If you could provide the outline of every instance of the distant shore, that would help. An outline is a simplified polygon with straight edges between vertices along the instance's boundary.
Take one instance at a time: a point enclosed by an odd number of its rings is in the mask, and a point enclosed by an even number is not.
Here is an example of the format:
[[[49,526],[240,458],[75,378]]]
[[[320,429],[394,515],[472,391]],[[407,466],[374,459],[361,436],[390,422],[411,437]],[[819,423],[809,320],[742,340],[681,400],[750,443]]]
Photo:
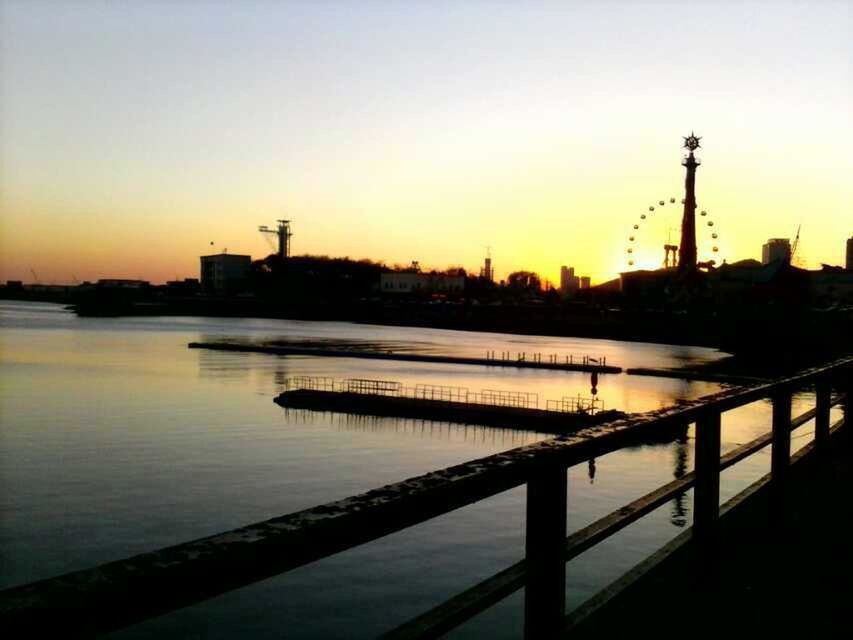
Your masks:
[[[157,301],[99,300],[97,304],[70,304],[69,300],[43,300],[68,304],[80,316],[185,316],[286,319],[316,321],[341,321],[389,326],[405,326],[478,332],[617,340],[715,348],[737,356],[709,366],[707,373],[761,377],[772,377],[777,370],[804,366],[853,351],[853,308],[825,311],[776,307],[676,310],[648,310],[577,304],[548,305],[544,304],[484,305],[472,303],[438,303],[373,299],[334,304],[326,302],[287,304],[254,298],[209,298],[197,297]]]

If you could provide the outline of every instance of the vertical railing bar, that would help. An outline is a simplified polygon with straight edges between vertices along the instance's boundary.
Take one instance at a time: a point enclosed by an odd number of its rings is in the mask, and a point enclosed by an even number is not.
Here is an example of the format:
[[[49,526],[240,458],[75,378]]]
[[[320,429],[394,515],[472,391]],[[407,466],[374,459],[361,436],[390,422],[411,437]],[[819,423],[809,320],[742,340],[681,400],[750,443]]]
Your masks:
[[[712,411],[700,417],[696,423],[695,458],[695,474],[693,530],[697,544],[700,574],[707,582],[712,582],[717,556],[720,480],[721,415],[719,411]]]
[[[558,637],[562,632],[565,613],[565,567],[564,552],[567,524],[567,468],[559,466],[550,466],[535,471],[527,481],[526,549],[527,582],[525,588],[525,612],[524,635],[526,640],[545,640]]]
[[[831,387],[829,381],[825,379],[820,379],[816,385],[816,399],[815,432],[814,439],[817,446],[824,452],[829,439],[830,429]]]
[[[772,398],[772,428],[771,463],[771,519],[778,524],[782,522],[782,516],[784,512],[787,489],[787,480],[790,462],[791,436],[791,418],[792,396],[790,390],[785,389],[776,392]]]
[[[841,390],[844,395],[842,406],[844,418],[844,434],[842,438],[843,444],[846,440],[846,450],[849,456],[853,451],[853,367],[848,366],[841,371]]]

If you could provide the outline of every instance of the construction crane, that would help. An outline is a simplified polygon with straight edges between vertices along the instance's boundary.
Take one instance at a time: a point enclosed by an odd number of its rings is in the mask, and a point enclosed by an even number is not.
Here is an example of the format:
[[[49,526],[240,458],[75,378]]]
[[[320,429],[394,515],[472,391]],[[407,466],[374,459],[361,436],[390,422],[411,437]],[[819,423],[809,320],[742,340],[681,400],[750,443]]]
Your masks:
[[[801,225],[798,225],[797,231],[793,242],[791,246],[790,256],[789,261],[790,264],[794,264],[795,259],[799,243]]]
[[[278,250],[277,255],[282,259],[287,259],[290,255],[290,239],[292,236],[290,229],[290,220],[277,220],[278,225],[276,229],[271,229],[265,225],[259,226],[259,231],[264,234],[275,234],[278,238]]]

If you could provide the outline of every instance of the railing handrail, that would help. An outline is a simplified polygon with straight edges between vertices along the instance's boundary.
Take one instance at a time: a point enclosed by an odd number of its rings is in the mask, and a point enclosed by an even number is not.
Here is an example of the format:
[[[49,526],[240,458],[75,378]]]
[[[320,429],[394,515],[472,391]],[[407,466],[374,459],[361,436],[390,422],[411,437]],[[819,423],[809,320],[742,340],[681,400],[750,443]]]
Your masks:
[[[521,560],[445,601],[426,612],[381,636],[382,640],[407,640],[424,637],[437,637],[523,587],[527,575],[525,561]],[[689,471],[678,477],[572,533],[565,540],[564,562],[571,560],[694,486],[696,479],[696,471]],[[732,450],[720,457],[718,470],[722,471],[771,444],[772,434],[768,432]],[[792,431],[814,418],[816,413],[815,409],[811,409],[791,420]],[[840,396],[830,400],[830,406],[835,406],[843,400]]]
[[[649,434],[653,429],[692,422],[705,415],[724,412],[826,377],[853,364],[852,356],[772,382],[746,388],[734,388],[647,414],[631,416],[429,473],[340,500],[207,537],[0,592],[0,617],[10,623],[25,621],[36,629],[52,623],[44,615],[44,611],[63,610],[62,629],[90,629],[95,620],[98,633],[113,630],[189,605],[284,572],[425,521],[525,483],[533,471],[539,472],[543,466],[569,466],[619,449]]]

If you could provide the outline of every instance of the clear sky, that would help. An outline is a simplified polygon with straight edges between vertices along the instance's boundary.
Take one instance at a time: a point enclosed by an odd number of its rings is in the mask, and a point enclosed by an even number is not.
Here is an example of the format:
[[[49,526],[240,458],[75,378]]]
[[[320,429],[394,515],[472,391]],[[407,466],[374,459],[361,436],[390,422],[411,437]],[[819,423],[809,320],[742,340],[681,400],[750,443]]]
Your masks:
[[[792,237],[801,223],[804,264],[843,263],[844,239],[853,233],[852,14],[851,2],[559,2],[232,2],[177,1],[79,2],[0,0],[0,279],[32,279],[32,268],[43,282],[138,276],[155,281],[198,275],[198,256],[221,249],[260,257],[271,251],[256,227],[286,216],[293,221],[293,252],[371,258],[441,267],[457,263],[475,270],[491,244],[498,277],[524,267],[557,281],[561,263],[601,281],[624,269],[631,226],[657,200],[682,195],[681,138],[693,129],[703,137],[697,183],[698,205],[712,214],[720,259],[756,258],[768,237]],[[637,265],[656,266],[663,260],[662,245],[680,213],[670,204],[652,215],[637,240]],[[710,255],[709,229],[700,226],[700,257]]]

